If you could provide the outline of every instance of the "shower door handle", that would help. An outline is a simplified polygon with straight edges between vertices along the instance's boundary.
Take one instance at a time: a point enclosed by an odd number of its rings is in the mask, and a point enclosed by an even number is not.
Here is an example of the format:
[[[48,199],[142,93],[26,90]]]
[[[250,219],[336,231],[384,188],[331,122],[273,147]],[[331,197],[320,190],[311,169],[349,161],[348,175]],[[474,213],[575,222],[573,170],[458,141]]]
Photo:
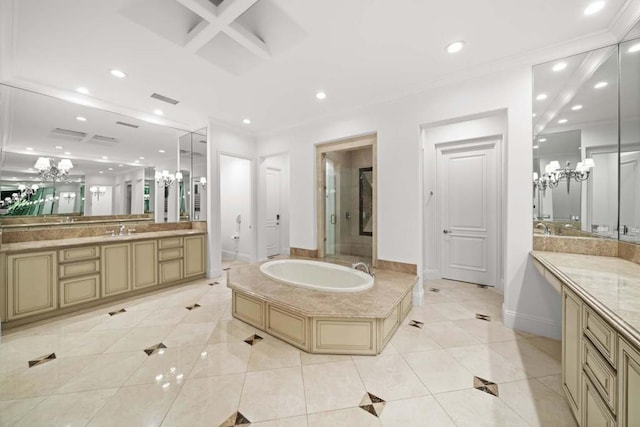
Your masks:
[[[451,230],[447,229],[443,229],[443,233],[446,234],[450,234],[451,232]]]
[[[336,224],[336,216],[335,214],[331,214],[330,219],[330,223],[332,224]]]

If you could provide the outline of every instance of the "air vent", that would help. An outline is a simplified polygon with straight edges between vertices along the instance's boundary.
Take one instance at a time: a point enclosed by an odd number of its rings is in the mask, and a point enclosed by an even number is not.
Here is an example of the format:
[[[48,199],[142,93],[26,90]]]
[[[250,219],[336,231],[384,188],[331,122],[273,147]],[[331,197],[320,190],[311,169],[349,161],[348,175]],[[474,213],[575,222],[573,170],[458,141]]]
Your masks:
[[[166,102],[173,105],[175,105],[180,102],[179,101],[157,93],[154,93],[150,96],[153,98],[157,99],[161,101]]]
[[[111,146],[118,143],[118,141],[116,138],[99,135],[93,135],[93,137],[87,141],[89,143],[101,145],[106,145]]]
[[[123,126],[134,128],[139,128],[139,126],[134,124],[124,122],[120,121],[117,121],[116,124]]]
[[[61,128],[56,128],[50,132],[55,137],[59,137],[67,139],[77,140],[81,140],[88,135],[84,132],[77,131]]]
[[[198,142],[205,144],[208,142],[205,140],[201,140]]]

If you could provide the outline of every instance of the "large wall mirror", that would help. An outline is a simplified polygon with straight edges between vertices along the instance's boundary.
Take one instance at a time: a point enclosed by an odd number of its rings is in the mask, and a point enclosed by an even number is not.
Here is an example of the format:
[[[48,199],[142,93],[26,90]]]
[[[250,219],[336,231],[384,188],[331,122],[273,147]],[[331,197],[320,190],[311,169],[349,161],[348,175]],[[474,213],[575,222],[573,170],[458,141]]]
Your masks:
[[[194,167],[191,160],[180,154],[183,140],[195,139],[192,132],[154,124],[133,118],[0,84],[2,156],[0,167],[0,219],[21,216],[61,216],[70,221],[81,216],[144,215],[157,222],[174,222],[182,218],[190,218],[191,209],[180,207],[181,193],[189,193],[189,186],[184,186],[183,181],[190,183]]]

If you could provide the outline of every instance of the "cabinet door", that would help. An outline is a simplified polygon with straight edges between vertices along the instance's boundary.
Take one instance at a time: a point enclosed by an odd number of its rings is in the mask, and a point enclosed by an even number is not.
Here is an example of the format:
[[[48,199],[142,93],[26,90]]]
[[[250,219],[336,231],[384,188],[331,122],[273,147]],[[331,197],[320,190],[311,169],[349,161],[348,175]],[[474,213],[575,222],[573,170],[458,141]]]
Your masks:
[[[205,259],[204,240],[204,236],[193,236],[184,238],[184,278],[203,274],[205,271]]]
[[[176,260],[167,261],[159,263],[159,269],[160,283],[167,283],[181,280],[183,277],[183,259],[174,259]]]
[[[46,252],[8,255],[7,260],[8,316],[9,320],[50,311],[57,308],[57,282],[56,251]]]
[[[562,378],[563,388],[567,397],[570,407],[576,419],[580,420],[580,409],[581,369],[581,360],[580,358],[582,338],[581,318],[581,300],[564,286],[562,296],[563,300],[562,345]]]
[[[98,299],[100,295],[100,277],[98,273],[93,275],[67,279],[60,279],[60,306],[65,307]]]
[[[582,418],[581,427],[615,427],[616,423],[614,418],[608,410],[606,405],[598,393],[596,388],[586,376],[583,376],[582,383]]]
[[[131,288],[131,247],[129,243],[102,245],[101,252],[101,276],[102,296],[109,296],[129,291]]]
[[[618,414],[620,426],[640,426],[640,407],[639,403],[640,393],[640,352],[624,340],[620,338],[619,342],[618,365]]]
[[[153,240],[151,241],[135,242],[132,244],[133,256],[132,264],[133,272],[133,285],[134,289],[150,286],[158,284],[158,273],[157,262],[158,260],[157,241]]]

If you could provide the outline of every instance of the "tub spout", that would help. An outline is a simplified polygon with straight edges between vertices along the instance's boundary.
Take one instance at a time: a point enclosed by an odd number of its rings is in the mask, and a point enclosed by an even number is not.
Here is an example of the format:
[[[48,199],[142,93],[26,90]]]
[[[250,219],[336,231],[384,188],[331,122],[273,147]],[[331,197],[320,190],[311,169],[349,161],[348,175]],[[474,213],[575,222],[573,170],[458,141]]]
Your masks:
[[[352,263],[352,268],[362,271],[372,276],[373,277],[375,277],[375,275],[371,270],[369,266],[369,265],[364,262],[357,262],[353,264]]]

